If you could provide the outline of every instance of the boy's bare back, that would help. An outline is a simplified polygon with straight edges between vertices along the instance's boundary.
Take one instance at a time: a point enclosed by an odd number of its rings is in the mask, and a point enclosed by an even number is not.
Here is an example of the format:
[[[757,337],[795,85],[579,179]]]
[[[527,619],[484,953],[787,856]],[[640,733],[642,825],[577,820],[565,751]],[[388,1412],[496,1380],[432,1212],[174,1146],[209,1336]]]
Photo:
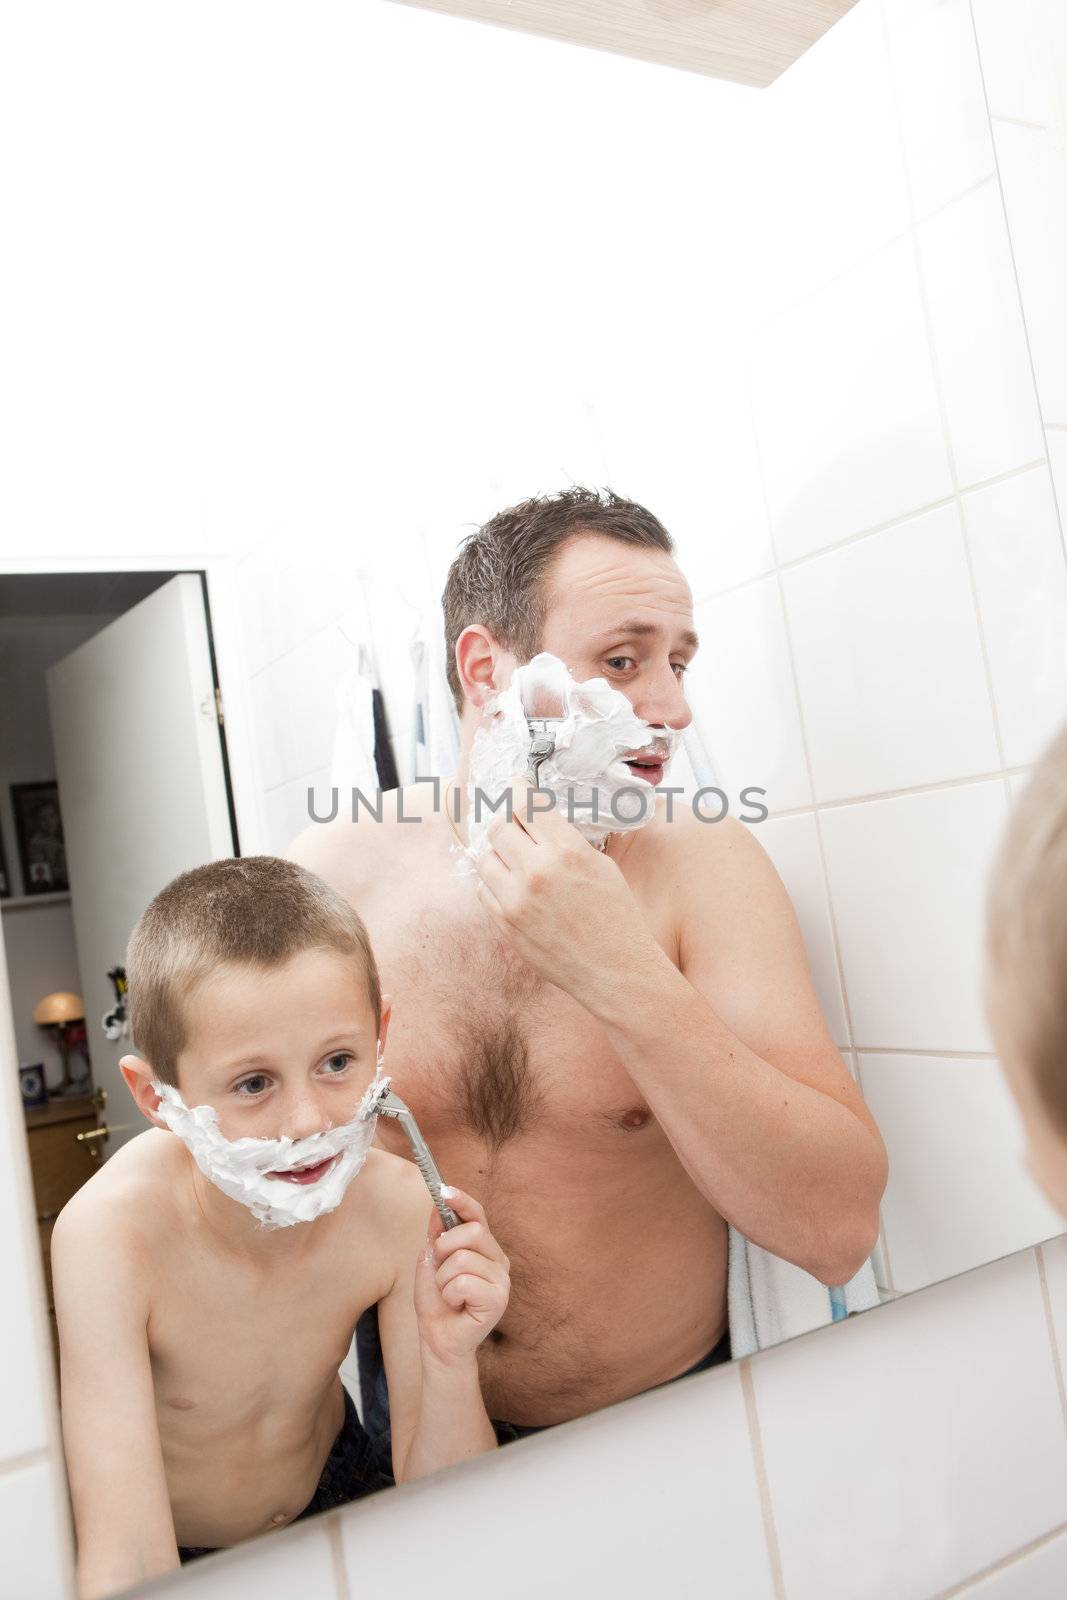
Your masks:
[[[90,1520],[121,1519],[126,1531],[143,1523],[149,1541],[171,1515],[178,1546],[226,1546],[297,1517],[314,1494],[322,1463],[343,1422],[344,1406],[339,1371],[361,1311],[392,1296],[411,1302],[413,1275],[431,1207],[423,1181],[411,1164],[375,1148],[338,1208],[313,1224],[263,1232],[264,1251],[245,1252],[217,1235],[198,1200],[196,1167],[183,1143],[156,1128],[127,1143],[79,1192],[57,1222],[53,1242],[57,1316],[61,1333],[64,1427],[71,1459],[86,1459],[69,1430],[91,1430],[92,1480],[71,1482],[73,1500],[105,1499]]]

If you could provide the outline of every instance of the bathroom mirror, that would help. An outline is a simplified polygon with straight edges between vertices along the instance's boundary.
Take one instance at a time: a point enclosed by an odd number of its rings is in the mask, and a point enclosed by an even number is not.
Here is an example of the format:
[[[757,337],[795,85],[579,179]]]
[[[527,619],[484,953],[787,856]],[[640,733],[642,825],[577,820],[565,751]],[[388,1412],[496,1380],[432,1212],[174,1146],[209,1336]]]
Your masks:
[[[1067,715],[1066,453],[1048,195],[1033,174],[1058,149],[1059,91],[1024,105],[1029,44],[994,7],[863,0],[766,91],[377,2],[310,40],[264,23],[262,72],[248,73],[240,30],[214,39],[196,139],[178,160],[165,134],[184,103],[169,79],[143,117],[142,148],[176,161],[144,201],[172,256],[104,210],[85,230],[144,266],[132,288],[184,306],[158,368],[142,368],[131,311],[106,274],[90,285],[115,312],[117,379],[100,414],[126,416],[135,449],[58,417],[91,494],[92,542],[4,577],[9,784],[55,780],[72,870],[68,891],[21,882],[17,815],[0,797],[9,898],[0,901],[31,1156],[44,1135],[93,1171],[142,1126],[121,1076],[121,950],[140,907],[178,870],[239,852],[294,857],[322,871],[364,918],[392,1007],[384,1060],[446,1179],[477,1197],[511,1262],[512,1306],[481,1356],[490,1415],[520,1435],[618,1402],[723,1354],[744,1354],[950,1277],[1063,1231],[1025,1168],[1022,1134],[981,1009],[983,891],[992,851],[1033,760]],[[629,671],[679,747],[661,782],[680,786],[679,822],[639,831],[586,878],[595,963],[569,935],[576,979],[507,937],[460,868],[445,810],[465,735],[449,682],[443,591],[462,542],[508,507],[575,488],[610,489],[663,524],[673,547],[576,538],[559,548],[540,646],[626,695]],[[782,1177],[788,1126],[762,1111],[784,1154],[769,1164],[730,1132],[731,1177],[676,1070],[698,1036],[708,1044],[709,1106],[730,1114],[721,1057],[736,1054],[833,1141],[827,1192],[859,1149],[812,1099],[811,1077],[836,1072],[835,1105],[860,1097],[889,1163],[866,1256],[856,1228],[800,1236]],[[636,1027],[604,976],[649,935],[693,991],[652,983],[662,1013]],[[363,1416],[382,1415],[377,1327],[366,1318],[340,1370]],[[97,185],[113,199],[106,136],[70,86],[62,108]],[[97,370],[83,311],[55,312],[77,369]],[[41,470],[33,514],[69,526],[72,506]],[[350,819],[352,789],[386,791],[386,820]],[[151,694],[173,702],[187,744],[167,735]],[[669,615],[675,631],[650,638],[618,625]],[[103,34],[85,44],[119,104]],[[107,641],[140,652],[137,672],[109,660]],[[147,385],[165,425],[128,406]],[[237,141],[229,115],[237,93],[250,142]],[[279,101],[274,80],[293,82],[299,116]],[[154,530],[161,481],[178,497]],[[162,436],[184,440],[179,472]]]

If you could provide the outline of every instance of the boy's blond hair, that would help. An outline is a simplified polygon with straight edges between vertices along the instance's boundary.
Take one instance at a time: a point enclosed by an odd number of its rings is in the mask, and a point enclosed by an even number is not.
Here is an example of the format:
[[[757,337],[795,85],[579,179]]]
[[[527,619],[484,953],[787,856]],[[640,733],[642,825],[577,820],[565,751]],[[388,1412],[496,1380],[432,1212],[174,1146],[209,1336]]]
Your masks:
[[[381,991],[378,971],[364,923],[352,906],[315,874],[287,859],[264,855],[216,860],[178,875],[155,897],[135,925],[126,950],[129,1019],[135,1049],[150,1062],[159,1081],[177,1086],[177,1060],[187,1041],[187,1008],[194,986],[219,965],[230,962],[262,967],[274,966],[307,949],[322,948],[353,956],[363,969],[378,1031],[381,1024]]]
[[[1061,1137],[1067,1138],[1067,724],[1046,749],[1014,806],[994,862],[987,897],[986,940],[986,993],[1003,1042],[1011,1051],[1013,1066],[1028,1079],[1037,1102]]]

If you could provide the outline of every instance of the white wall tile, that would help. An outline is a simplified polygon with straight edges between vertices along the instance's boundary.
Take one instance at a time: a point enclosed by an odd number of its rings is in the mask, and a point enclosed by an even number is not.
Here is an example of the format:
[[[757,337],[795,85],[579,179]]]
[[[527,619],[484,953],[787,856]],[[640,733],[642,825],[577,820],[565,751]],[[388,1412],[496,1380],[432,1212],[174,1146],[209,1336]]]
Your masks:
[[[701,430],[690,457],[690,467],[699,476],[700,486],[691,496],[691,503],[699,508],[699,515],[672,515],[659,498],[652,507],[676,539],[677,559],[691,587],[696,602],[773,570],[775,560],[747,388],[728,378],[723,385],[716,366],[716,378],[706,404],[694,418]]]
[[[964,487],[1031,462],[1044,454],[1044,442],[1030,358],[999,185],[993,179],[919,225],[918,238],[930,312],[933,341],[959,482]]]
[[[1034,1256],[1027,1252],[786,1344],[753,1360],[752,1369],[769,1488],[781,1555],[785,1595],[796,1600],[924,1600],[1043,1534],[1067,1517],[1067,1444]]]
[[[766,851],[783,882],[797,915],[816,991],[833,1038],[839,1047],[847,1048],[849,1041],[840,976],[834,949],[827,893],[813,813],[804,813],[796,816],[767,819],[751,826],[751,831]]]
[[[1061,527],[1067,517],[1067,427],[1062,429],[1049,427],[1047,433],[1047,441],[1049,458]]]
[[[782,580],[816,796],[820,801],[876,793],[988,771],[999,765],[992,713],[958,510],[951,504],[785,570]]]
[[[963,497],[964,514],[1006,765],[1017,766],[1033,761],[1067,717],[1067,562],[1048,468],[1043,466]]]
[[[200,1558],[182,1569],[180,1582],[165,1589],[193,1600],[244,1600],[253,1594],[257,1600],[291,1600],[294,1594],[313,1600],[341,1600],[327,1526],[321,1517],[272,1533],[216,1555]],[[165,1592],[162,1583],[157,1592]]]
[[[782,561],[805,555],[844,537],[908,514],[951,494],[952,486],[921,301],[911,237],[892,245],[760,331],[754,347],[754,405],[776,547]]]
[[[961,1600],[1061,1600],[1067,1589],[1067,1535],[1061,1534],[1039,1545],[1036,1549],[1014,1560],[964,1591]]]
[[[760,258],[786,264],[773,285],[756,291],[770,311],[799,301],[910,227],[909,203],[884,35],[878,5],[860,4],[850,11],[764,93],[756,182],[764,200],[753,208],[753,223],[764,232],[753,241],[757,273]]]
[[[330,767],[323,767],[316,772],[281,785],[265,793],[263,802],[267,831],[267,850],[280,856],[311,822],[308,804],[308,788],[314,788],[314,805],[317,817],[327,818],[333,805]],[[351,816],[351,802],[349,793],[338,791],[338,816],[345,817]]]
[[[980,990],[982,914],[988,865],[1006,817],[1007,799],[1002,781],[998,779],[829,809],[820,814],[831,898],[838,930],[845,988],[857,1047],[987,1052],[993,1048],[983,1013]]]
[[[0,1543],[0,1594],[13,1600],[65,1600],[71,1587],[67,1564],[67,1538],[61,1527],[68,1510],[58,1501],[56,1476],[49,1462],[39,1462],[0,1476],[0,1528],[4,1529]]]
[[[1067,273],[1067,159],[1063,145],[1046,132],[1001,122],[996,125],[996,140],[1004,197],[1042,412],[1046,422],[1067,424],[1067,299],[1062,292]]]
[[[695,608],[696,626],[702,643],[687,675],[687,695],[697,726],[720,783],[734,803],[739,791],[750,784],[767,790],[764,802],[773,812],[811,804],[796,695],[777,580],[771,576]]]
[[[483,1578],[474,1578],[474,1591],[496,1589],[499,1574],[512,1600],[542,1600],[546,1594],[599,1595],[607,1591],[621,1600],[647,1600],[650,1595],[690,1596],[710,1573],[723,1592],[749,1600],[770,1600],[774,1594],[739,1377],[732,1368],[721,1368],[516,1444],[460,1468],[373,1498],[341,1513],[348,1572],[362,1594],[390,1591],[396,1584],[398,1551],[404,1552],[404,1592],[430,1592],[440,1600],[465,1600],[472,1594],[472,1559]],[[635,1466],[661,1453],[667,1440],[671,1471],[657,1474]]]
[[[992,141],[969,0],[884,0],[890,54],[896,82],[903,142],[917,218],[926,216],[990,174],[994,166]]]
[[[335,687],[341,676],[356,663],[356,649],[332,624],[267,666],[250,680],[250,691],[260,753],[262,781],[267,790],[330,765],[337,718]]]
[[[864,1097],[883,1135],[889,1156],[889,1179],[882,1203],[882,1215],[892,1267],[894,1288],[900,1293],[914,1290],[1006,1255],[1062,1232],[1063,1222],[1024,1168],[1025,1138],[1020,1118],[996,1060],[860,1053],[859,1062]]]
[[[1038,26],[1041,0],[1012,0],[1009,6],[1002,0],[971,0],[989,108],[991,116],[1044,124],[1050,120],[1051,106],[1047,51],[1042,48]]]

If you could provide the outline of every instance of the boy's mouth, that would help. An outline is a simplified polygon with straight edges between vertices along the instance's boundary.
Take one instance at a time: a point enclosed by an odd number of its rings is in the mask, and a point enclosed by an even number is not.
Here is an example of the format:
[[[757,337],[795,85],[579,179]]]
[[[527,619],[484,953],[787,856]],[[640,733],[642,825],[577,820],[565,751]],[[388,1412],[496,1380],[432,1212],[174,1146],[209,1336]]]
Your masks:
[[[268,1177],[302,1185],[312,1184],[324,1175],[337,1159],[336,1154],[318,1163],[284,1171],[273,1171],[267,1174]]]
[[[664,776],[664,765],[662,761],[657,763],[645,761],[627,760],[626,764],[635,775],[654,786],[658,786]]]

